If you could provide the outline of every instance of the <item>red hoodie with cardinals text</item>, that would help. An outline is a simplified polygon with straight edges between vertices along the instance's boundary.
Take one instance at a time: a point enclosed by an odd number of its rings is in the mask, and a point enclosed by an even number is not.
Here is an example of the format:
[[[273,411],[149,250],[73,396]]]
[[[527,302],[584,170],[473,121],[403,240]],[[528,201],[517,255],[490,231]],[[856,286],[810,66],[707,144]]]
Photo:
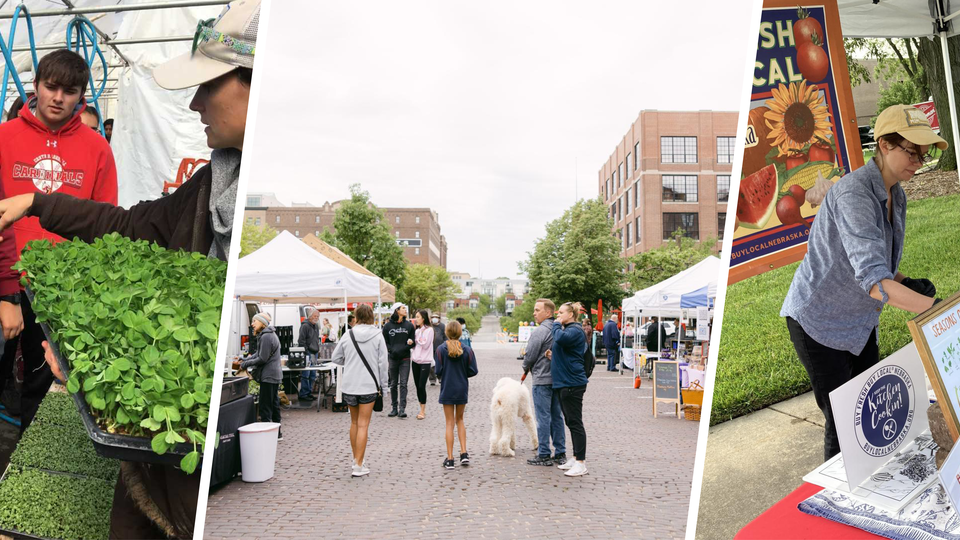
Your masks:
[[[80,115],[85,105],[80,105],[66,124],[57,131],[51,131],[32,112],[36,104],[35,96],[21,109],[19,118],[0,124],[0,180],[3,198],[28,193],[63,193],[81,199],[90,199],[116,205],[118,195],[116,167],[113,154],[106,139],[82,123]],[[0,295],[15,293],[19,288],[19,275],[9,267],[16,262],[25,244],[31,240],[47,239],[54,243],[64,239],[43,229],[36,217],[25,217],[12,226],[16,242],[9,242],[9,233],[0,245]]]

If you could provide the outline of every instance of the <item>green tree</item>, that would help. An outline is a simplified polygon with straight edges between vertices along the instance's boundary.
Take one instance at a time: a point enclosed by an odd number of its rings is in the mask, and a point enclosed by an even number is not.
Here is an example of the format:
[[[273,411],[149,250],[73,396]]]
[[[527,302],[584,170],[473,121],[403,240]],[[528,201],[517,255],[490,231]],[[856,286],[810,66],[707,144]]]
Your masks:
[[[495,306],[498,313],[502,315],[506,315],[506,295],[502,295],[497,297],[495,301]]]
[[[453,298],[458,289],[447,271],[443,268],[438,266],[419,264],[407,265],[402,287],[398,291],[398,300],[407,304],[411,310],[422,309],[427,309],[433,312],[439,312],[446,301]]]
[[[466,322],[466,327],[473,335],[480,329],[481,325],[480,318],[477,317],[476,311],[467,307],[461,307],[450,310],[447,314],[448,320],[452,321],[462,317]]]
[[[244,257],[255,251],[270,241],[277,236],[278,232],[268,225],[257,226],[250,223],[244,222],[241,234],[241,247],[240,258]]]
[[[342,202],[336,211],[333,224],[333,231],[325,228],[322,237],[324,241],[339,249],[352,259],[400,290],[403,286],[407,264],[402,247],[397,244],[384,217],[384,212],[370,202],[369,193],[362,190],[360,184],[352,184],[350,188],[351,198]]]
[[[490,312],[493,302],[491,298],[488,294],[481,294],[478,299],[478,306],[476,312],[477,316],[482,319],[482,317],[486,316]]]
[[[534,296],[526,296],[521,304],[515,308],[511,316],[507,316],[501,317],[500,322],[501,327],[507,328],[508,332],[518,332],[519,322],[534,322],[533,316],[533,312],[536,302]]]
[[[547,224],[545,236],[537,240],[533,252],[528,254],[528,260],[519,264],[521,270],[527,274],[530,282],[531,296],[550,298],[558,305],[567,301],[577,301],[595,305],[598,299],[603,299],[606,305],[619,305],[626,294],[620,285],[624,277],[622,273],[625,263],[620,256],[621,243],[611,232],[614,224],[604,203],[598,199],[578,201],[559,218]]]
[[[656,248],[637,254],[630,258],[629,262],[634,264],[634,270],[627,273],[627,280],[633,290],[638,291],[658,283],[698,263],[708,256],[713,255],[713,249],[716,244],[716,238],[709,238],[702,242],[698,242],[684,236],[684,230],[676,230],[673,235],[673,241]]]

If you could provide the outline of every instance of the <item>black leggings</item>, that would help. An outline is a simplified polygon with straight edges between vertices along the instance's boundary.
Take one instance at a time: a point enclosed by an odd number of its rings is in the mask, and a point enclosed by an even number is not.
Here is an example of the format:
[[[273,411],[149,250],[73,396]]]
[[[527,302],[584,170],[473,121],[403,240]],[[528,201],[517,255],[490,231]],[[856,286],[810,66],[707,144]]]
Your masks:
[[[260,384],[259,407],[260,422],[268,422],[281,423],[279,390],[280,388],[280,383],[268,383],[264,382]]]
[[[575,458],[579,461],[585,461],[586,443],[586,435],[582,419],[582,413],[583,397],[585,392],[586,386],[580,386],[578,387],[566,387],[558,389],[560,397],[560,402],[565,422],[571,434]]]
[[[427,396],[426,387],[430,372],[430,364],[419,364],[412,361],[412,367],[413,377],[416,388],[418,401],[421,405],[426,404]]]
[[[841,451],[829,397],[830,393],[880,361],[875,327],[859,356],[846,351],[833,349],[819,343],[810,337],[794,319],[787,317],[786,322],[790,336],[800,361],[808,373],[817,405],[821,410],[825,419],[824,448],[824,460],[829,459]]]

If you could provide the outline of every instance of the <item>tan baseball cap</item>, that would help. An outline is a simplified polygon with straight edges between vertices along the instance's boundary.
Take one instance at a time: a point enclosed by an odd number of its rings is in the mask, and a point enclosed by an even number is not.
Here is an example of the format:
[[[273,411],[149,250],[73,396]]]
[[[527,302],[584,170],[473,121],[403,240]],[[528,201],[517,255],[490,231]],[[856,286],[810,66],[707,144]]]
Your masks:
[[[948,143],[932,131],[929,121],[924,113],[915,107],[908,105],[893,105],[882,111],[878,117],[874,127],[875,139],[879,141],[881,136],[893,133],[897,133],[913,144],[920,146],[935,145],[942,150],[948,148]]]
[[[235,0],[227,4],[217,19],[202,20],[198,24],[191,52],[172,59],[157,67],[153,71],[154,78],[158,85],[169,90],[184,89],[205,83],[241,67],[253,69],[261,0]]]

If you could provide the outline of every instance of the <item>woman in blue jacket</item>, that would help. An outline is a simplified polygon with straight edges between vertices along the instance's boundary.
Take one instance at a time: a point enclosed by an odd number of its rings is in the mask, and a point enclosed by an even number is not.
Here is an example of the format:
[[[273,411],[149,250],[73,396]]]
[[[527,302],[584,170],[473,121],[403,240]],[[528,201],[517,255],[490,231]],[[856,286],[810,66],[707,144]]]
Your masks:
[[[460,464],[464,466],[469,464],[469,458],[466,448],[466,432],[463,416],[468,399],[469,383],[467,379],[478,374],[478,369],[475,355],[471,348],[463,345],[461,341],[462,329],[460,322],[450,321],[445,329],[447,340],[437,348],[435,372],[441,383],[439,401],[443,406],[446,423],[446,439],[447,457],[443,463],[444,468],[452,470],[455,465],[453,458],[454,424],[456,424],[460,445]]]
[[[576,322],[576,317],[581,309],[581,304],[568,302],[561,305],[552,329],[554,341],[551,354],[551,368],[554,392],[559,392],[560,401],[565,423],[570,431],[574,449],[574,457],[558,467],[568,476],[581,476],[587,473],[585,463],[586,435],[582,419],[583,396],[588,382],[584,367],[584,356],[587,344],[584,331],[580,323]]]

